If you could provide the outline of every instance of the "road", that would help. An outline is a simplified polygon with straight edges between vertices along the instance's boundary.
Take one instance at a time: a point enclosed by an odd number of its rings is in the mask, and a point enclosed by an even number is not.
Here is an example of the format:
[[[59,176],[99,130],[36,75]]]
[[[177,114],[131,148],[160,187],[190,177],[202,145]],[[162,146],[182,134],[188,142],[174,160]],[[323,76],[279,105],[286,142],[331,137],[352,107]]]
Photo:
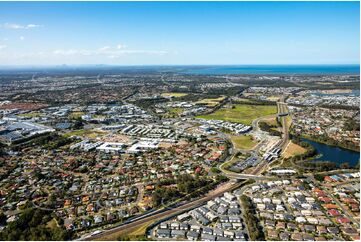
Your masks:
[[[271,177],[263,176],[264,175],[247,174],[230,173],[227,173],[225,174],[228,178],[233,179],[249,179],[260,180],[264,180],[271,179]],[[262,169],[256,169],[259,171]],[[251,173],[255,173],[257,172],[253,172]]]
[[[288,114],[289,111],[286,103],[284,102],[285,98],[283,95],[280,100],[280,102],[277,102],[278,114],[278,115],[283,114],[287,114],[286,116],[279,116],[280,121],[282,125],[282,141],[279,146],[279,148],[281,148],[282,152],[286,148],[290,140],[289,139],[289,125],[287,124],[287,120]]]
[[[252,172],[251,174],[244,174],[236,173],[223,169],[223,165],[219,166],[220,170],[229,178],[244,179],[265,180],[270,178],[258,174],[262,173],[266,169],[269,164],[267,161],[263,160]],[[269,115],[258,118],[252,121],[252,126],[253,132],[265,132],[260,130],[258,125],[260,121],[265,119],[276,118],[279,114],[288,112],[287,104],[284,102],[284,98],[283,96],[277,104],[278,114]],[[289,128],[287,124],[286,117],[281,117],[282,131],[282,140],[279,146],[283,151],[289,142]],[[258,153],[263,144],[267,140],[264,137],[252,150],[244,151],[245,153],[252,152]],[[234,154],[231,159],[227,160],[232,160]],[[234,147],[231,148],[234,150]]]
[[[277,101],[277,108],[278,112],[277,116],[279,116],[282,127],[282,139],[279,145],[278,146],[282,151],[283,152],[286,148],[290,140],[289,139],[289,125],[287,124],[288,109],[287,104],[284,102],[285,98],[283,95],[278,103]],[[254,170],[252,173],[254,175],[262,173],[263,170],[267,169],[267,168],[269,164],[266,160],[263,160]],[[276,117],[276,115],[268,115],[270,116],[261,117],[253,121],[252,124],[254,131],[259,132],[260,132],[258,125],[259,121],[266,118]],[[259,151],[260,145],[264,140],[263,140],[255,147],[255,151]],[[287,115],[284,116],[280,116],[280,114],[286,114],[287,112]]]
[[[261,117],[258,118],[253,120],[252,123],[252,130],[254,131],[258,131],[260,130],[258,125],[259,121],[266,119],[275,118],[278,116],[275,114],[271,114],[273,115],[269,115]]]

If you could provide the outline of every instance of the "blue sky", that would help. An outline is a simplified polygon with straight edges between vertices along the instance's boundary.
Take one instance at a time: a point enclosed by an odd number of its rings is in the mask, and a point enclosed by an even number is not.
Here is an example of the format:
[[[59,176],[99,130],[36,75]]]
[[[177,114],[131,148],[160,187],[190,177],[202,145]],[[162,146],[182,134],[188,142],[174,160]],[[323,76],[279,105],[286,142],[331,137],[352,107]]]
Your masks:
[[[192,64],[350,64],[359,63],[360,43],[360,2],[146,2],[0,2],[0,65],[44,65],[75,64],[163,65]]]

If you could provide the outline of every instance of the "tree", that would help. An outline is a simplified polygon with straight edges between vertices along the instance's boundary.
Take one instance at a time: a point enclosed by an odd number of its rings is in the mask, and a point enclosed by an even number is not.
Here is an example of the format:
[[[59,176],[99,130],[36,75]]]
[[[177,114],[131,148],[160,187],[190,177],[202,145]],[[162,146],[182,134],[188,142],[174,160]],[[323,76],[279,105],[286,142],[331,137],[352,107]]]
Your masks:
[[[209,170],[213,173],[217,173],[217,174],[221,172],[217,167],[213,167]]]
[[[350,167],[349,163],[345,162],[345,163],[340,164],[340,168],[343,169],[349,169]]]
[[[241,199],[242,203],[244,207],[244,217],[247,224],[248,229],[250,233],[249,235],[251,240],[255,241],[256,240],[261,240],[261,241],[265,240],[265,238],[263,230],[259,223],[259,221],[256,215],[254,214],[255,208],[250,198],[242,194]]]
[[[47,211],[42,210],[33,208],[29,208],[24,210],[17,220],[9,223],[5,229],[0,232],[0,240],[67,240],[71,238],[71,233],[66,231],[64,227],[60,227],[50,228],[46,226],[47,224],[52,218]]]
[[[76,119],[74,125],[73,124],[73,129],[82,129],[84,126],[84,124],[81,118],[80,117]]]
[[[0,226],[2,226],[6,225],[6,221],[7,219],[6,215],[2,212],[0,214]]]

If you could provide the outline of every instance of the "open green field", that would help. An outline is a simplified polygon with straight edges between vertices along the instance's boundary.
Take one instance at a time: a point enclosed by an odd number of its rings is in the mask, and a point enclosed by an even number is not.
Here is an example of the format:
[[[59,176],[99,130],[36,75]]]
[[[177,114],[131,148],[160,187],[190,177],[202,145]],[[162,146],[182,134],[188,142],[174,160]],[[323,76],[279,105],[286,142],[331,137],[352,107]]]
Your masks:
[[[100,137],[108,133],[96,130],[88,130],[82,129],[80,130],[76,130],[68,132],[64,134],[65,137],[78,136],[90,138],[95,138]]]
[[[31,118],[36,117],[40,117],[44,116],[44,114],[39,112],[32,112],[28,113],[20,114],[17,116]]]
[[[236,149],[245,149],[247,150],[253,148],[257,143],[257,141],[253,140],[251,136],[247,135],[240,135],[238,136],[231,136],[231,140],[233,144]]]
[[[185,110],[182,108],[169,108],[169,112],[176,114],[180,115],[178,114],[180,114]]]
[[[236,98],[235,100],[240,102],[252,104],[253,103],[255,103],[255,101],[250,99],[244,98]]]
[[[69,114],[69,118],[74,119],[80,118],[80,117],[86,113],[83,112],[73,112]]]
[[[221,96],[217,98],[209,98],[200,100],[195,103],[197,104],[203,104],[208,106],[211,107],[215,106],[225,99],[225,96]]]
[[[188,95],[188,93],[180,93],[172,92],[170,93],[162,93],[161,96],[166,97],[172,97],[170,96],[177,97],[182,97]]]
[[[148,226],[149,226],[156,221],[154,220],[150,220],[152,221],[147,222],[136,227],[131,229],[127,229],[119,231],[110,235],[105,235],[99,238],[95,240],[99,241],[111,241],[120,240],[124,241],[126,240],[135,241],[144,240],[146,237],[145,233]]]
[[[286,124],[288,128],[290,128],[292,124],[292,119],[289,115],[285,117],[286,119]]]
[[[290,142],[282,156],[286,158],[292,157],[293,156],[302,154],[306,152],[307,150],[299,145],[296,144],[292,142]]]
[[[252,121],[257,118],[268,115],[275,114],[277,113],[277,109],[276,105],[250,105],[238,104],[233,106],[235,108],[224,108],[220,109],[213,113],[206,115],[201,115],[196,117],[198,118],[220,120],[232,122],[240,123],[248,125],[251,125]]]
[[[264,122],[268,124],[269,126],[273,126],[277,127],[278,125],[276,117],[272,117],[268,118],[262,119],[262,122]]]

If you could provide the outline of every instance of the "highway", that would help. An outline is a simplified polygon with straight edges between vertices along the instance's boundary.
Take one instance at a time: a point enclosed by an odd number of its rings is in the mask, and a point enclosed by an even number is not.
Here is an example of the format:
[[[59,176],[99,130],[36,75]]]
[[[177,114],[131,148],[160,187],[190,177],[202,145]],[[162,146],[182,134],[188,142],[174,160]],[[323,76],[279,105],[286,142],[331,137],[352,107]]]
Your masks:
[[[264,175],[256,175],[256,173],[257,172],[251,172],[255,174],[245,174],[233,173],[229,172],[224,175],[231,179],[246,179],[263,180],[270,179],[273,177],[262,176]]]
[[[280,102],[277,102],[278,114],[278,115],[283,114],[288,114],[284,116],[279,116],[280,121],[282,125],[282,141],[279,146],[279,147],[283,152],[287,146],[289,142],[289,127],[287,123],[287,116],[289,115],[288,113],[289,111],[286,103],[284,102],[285,98],[283,95],[280,100]]]

